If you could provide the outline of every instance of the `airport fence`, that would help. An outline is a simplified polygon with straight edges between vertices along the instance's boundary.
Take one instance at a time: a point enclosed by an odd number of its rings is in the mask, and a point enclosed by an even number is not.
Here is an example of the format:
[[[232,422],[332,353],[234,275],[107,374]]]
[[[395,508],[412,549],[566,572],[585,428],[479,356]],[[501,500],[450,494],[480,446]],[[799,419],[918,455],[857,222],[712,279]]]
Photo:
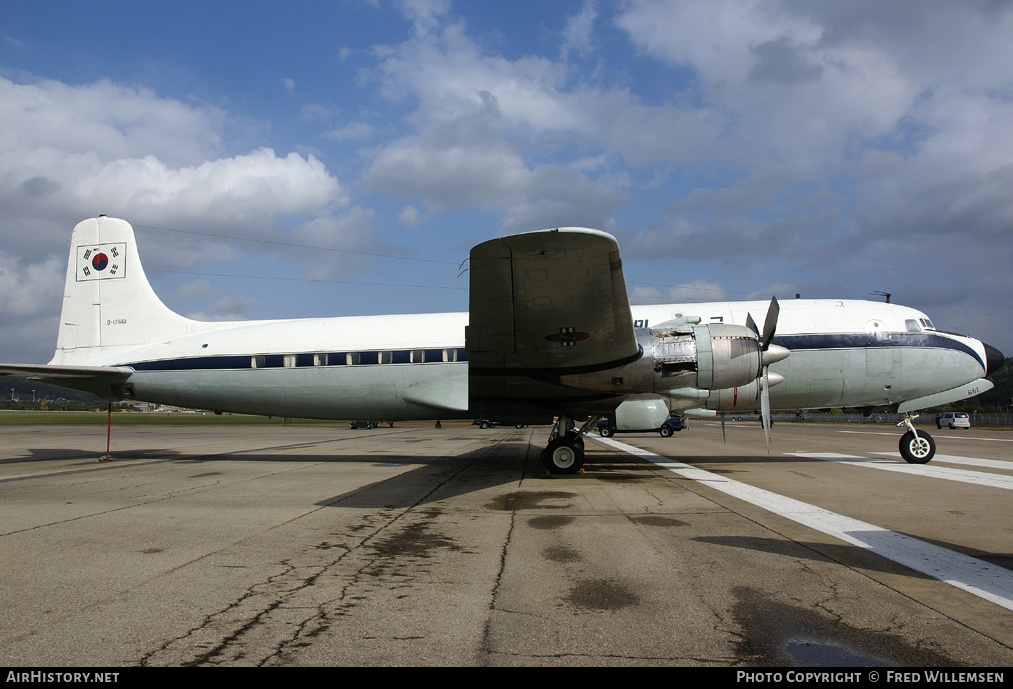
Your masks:
[[[224,414],[218,415],[211,412],[149,412],[113,411],[110,418],[105,411],[50,411],[28,410],[0,410],[0,426],[21,425],[105,425],[109,418],[114,425],[228,425],[261,424],[287,425],[301,424],[348,425],[348,422],[313,420],[239,414]]]

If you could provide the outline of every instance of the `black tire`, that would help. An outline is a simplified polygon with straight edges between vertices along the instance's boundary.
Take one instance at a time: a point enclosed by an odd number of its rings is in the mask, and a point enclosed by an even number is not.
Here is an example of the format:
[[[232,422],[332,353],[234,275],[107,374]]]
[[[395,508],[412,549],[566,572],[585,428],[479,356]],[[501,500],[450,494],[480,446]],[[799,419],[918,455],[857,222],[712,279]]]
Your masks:
[[[480,428],[484,430],[489,428],[489,424],[488,423],[483,421],[480,425]]]
[[[901,455],[908,463],[919,464],[926,464],[931,460],[935,453],[936,448],[934,441],[929,434],[923,432],[919,432],[916,437],[912,431],[909,431],[902,436],[899,446]]]
[[[673,431],[671,427],[667,425],[663,425],[659,430],[660,436],[667,438],[673,436]]]
[[[606,425],[599,428],[599,434],[603,437],[609,437],[614,435],[614,430],[610,427]]]
[[[577,474],[584,463],[584,449],[568,437],[561,437],[551,441],[541,455],[542,460],[549,472],[555,474]]]

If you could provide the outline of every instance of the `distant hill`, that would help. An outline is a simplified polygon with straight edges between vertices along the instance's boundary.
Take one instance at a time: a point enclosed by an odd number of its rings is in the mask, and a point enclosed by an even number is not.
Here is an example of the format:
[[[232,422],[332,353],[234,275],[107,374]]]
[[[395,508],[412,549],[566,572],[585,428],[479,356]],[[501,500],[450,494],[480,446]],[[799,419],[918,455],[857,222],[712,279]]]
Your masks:
[[[87,403],[106,404],[101,399],[89,393],[49,384],[39,380],[30,380],[26,378],[15,376],[0,376],[0,401],[10,402],[12,398],[12,389],[14,399],[24,402],[31,402],[33,398],[37,401],[62,399]]]
[[[988,378],[994,383],[995,387],[991,390],[967,401],[965,405],[984,411],[1000,408],[1005,410],[1013,406],[1013,357],[1006,357],[1004,368]]]

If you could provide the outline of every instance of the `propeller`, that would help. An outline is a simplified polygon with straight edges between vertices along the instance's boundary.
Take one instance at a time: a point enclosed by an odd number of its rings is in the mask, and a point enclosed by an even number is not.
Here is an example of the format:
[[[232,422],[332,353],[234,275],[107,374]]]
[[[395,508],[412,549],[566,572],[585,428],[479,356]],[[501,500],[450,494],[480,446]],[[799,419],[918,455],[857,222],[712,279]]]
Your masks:
[[[769,365],[787,357],[791,353],[786,348],[772,344],[776,329],[780,309],[776,297],[772,297],[765,319],[762,336],[751,316],[747,316],[747,327],[750,327],[761,341],[761,375],[759,381],[761,404],[761,419],[767,447],[769,454],[771,421],[770,414],[770,400],[769,396],[770,382]]]

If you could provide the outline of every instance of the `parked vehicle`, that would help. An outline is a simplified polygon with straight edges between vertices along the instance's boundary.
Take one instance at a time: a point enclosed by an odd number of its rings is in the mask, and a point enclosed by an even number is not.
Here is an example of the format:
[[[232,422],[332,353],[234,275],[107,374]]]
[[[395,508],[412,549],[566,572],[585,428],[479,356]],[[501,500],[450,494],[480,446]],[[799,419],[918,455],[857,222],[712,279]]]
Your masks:
[[[481,427],[479,428],[486,429],[492,427],[496,427],[502,424],[502,422],[485,419],[477,419],[473,421],[473,425],[477,425]],[[525,428],[529,426],[526,424],[514,424],[516,429]]]
[[[969,416],[966,412],[946,412],[936,417],[937,428],[942,429],[944,426],[950,429],[961,428],[969,429],[971,426]]]
[[[683,430],[688,427],[687,420],[683,417],[670,417],[667,421],[658,428],[639,429],[635,428],[618,427],[612,424],[609,419],[603,419],[598,422],[597,426],[597,430],[602,437],[609,437],[618,432],[649,432],[654,431],[659,433],[663,437],[671,437],[675,432]]]

